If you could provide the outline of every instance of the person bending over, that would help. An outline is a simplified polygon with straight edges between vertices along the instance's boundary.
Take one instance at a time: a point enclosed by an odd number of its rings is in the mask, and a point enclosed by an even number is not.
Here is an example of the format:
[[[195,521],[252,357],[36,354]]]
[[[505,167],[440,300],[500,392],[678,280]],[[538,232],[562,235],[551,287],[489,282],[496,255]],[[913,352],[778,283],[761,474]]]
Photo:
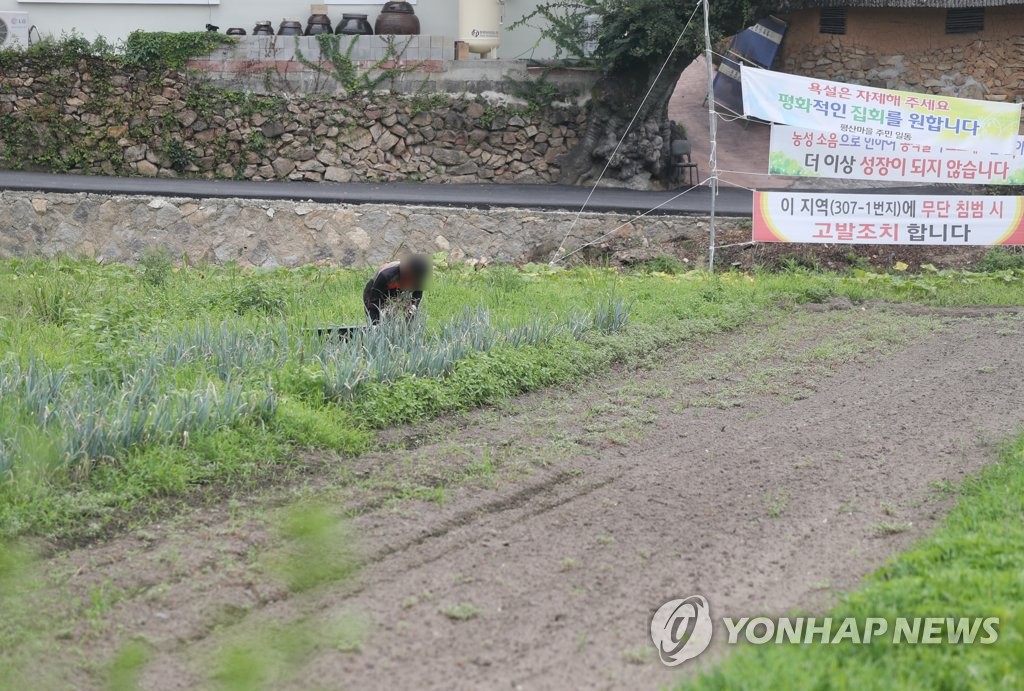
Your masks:
[[[367,284],[363,293],[363,299],[366,312],[372,324],[378,324],[383,313],[397,314],[401,310],[407,319],[411,319],[415,314],[422,299],[424,287],[429,277],[431,267],[429,259],[421,255],[414,255],[399,261],[389,263],[381,267],[373,278]]]

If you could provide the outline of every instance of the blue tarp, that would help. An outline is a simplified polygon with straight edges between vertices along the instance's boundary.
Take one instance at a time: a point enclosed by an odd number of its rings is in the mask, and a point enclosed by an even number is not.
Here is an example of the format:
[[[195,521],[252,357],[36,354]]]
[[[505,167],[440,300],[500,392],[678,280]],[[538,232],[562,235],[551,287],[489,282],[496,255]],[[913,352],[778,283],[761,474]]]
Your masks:
[[[782,41],[788,27],[786,23],[773,17],[760,20],[756,25],[741,32],[735,36],[729,50],[739,56],[746,62],[752,63],[766,69],[772,69]]]
[[[743,114],[742,88],[740,77],[740,64],[745,63],[769,69],[773,66],[788,26],[785,22],[774,17],[768,17],[741,32],[734,37],[727,52],[720,65],[713,86],[715,102],[737,114]]]

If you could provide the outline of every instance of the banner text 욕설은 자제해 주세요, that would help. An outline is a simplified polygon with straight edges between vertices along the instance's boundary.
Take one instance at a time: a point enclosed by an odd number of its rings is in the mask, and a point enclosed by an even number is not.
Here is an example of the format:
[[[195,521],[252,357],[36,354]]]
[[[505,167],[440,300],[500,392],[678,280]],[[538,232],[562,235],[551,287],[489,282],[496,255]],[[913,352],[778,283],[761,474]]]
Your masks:
[[[975,100],[898,91],[822,80],[742,66],[743,107],[746,117],[823,132],[862,136],[914,144],[923,144],[1008,155],[1015,153],[1020,125],[1021,104]]]

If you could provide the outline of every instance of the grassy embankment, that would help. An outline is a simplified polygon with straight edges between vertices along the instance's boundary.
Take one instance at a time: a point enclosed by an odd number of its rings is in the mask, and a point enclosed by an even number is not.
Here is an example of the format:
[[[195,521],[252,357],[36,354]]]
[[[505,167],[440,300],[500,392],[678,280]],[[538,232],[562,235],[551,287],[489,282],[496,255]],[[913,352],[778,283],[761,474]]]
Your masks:
[[[413,331],[384,334],[340,348],[323,343],[307,331],[316,325],[360,322],[360,295],[367,273],[314,268],[256,273],[213,267],[172,269],[167,260],[155,255],[138,268],[69,261],[0,263],[0,416],[0,537],[28,534],[79,539],[177,498],[253,486],[293,469],[296,448],[313,447],[352,456],[373,447],[376,428],[488,403],[524,391],[573,381],[618,362],[635,365],[656,360],[663,349],[700,335],[733,328],[786,305],[844,296],[854,300],[918,301],[942,305],[1024,305],[1024,275],[1012,269],[982,274],[883,275],[863,272],[841,275],[797,270],[773,274],[627,273],[590,269],[552,272],[541,267],[439,270],[428,296],[428,317]]]
[[[889,633],[866,645],[847,642],[833,644],[742,646],[717,668],[680,687],[689,691],[777,689],[809,690],[834,689],[1024,689],[1024,543],[1024,436],[1004,451],[999,462],[962,486],[958,503],[939,530],[871,576],[862,588],[846,596],[829,614],[838,629],[838,620],[854,616],[862,632],[867,618],[886,618]],[[945,628],[937,633],[942,644],[892,644],[892,635],[897,617],[997,617],[999,638],[994,644],[948,644]]]

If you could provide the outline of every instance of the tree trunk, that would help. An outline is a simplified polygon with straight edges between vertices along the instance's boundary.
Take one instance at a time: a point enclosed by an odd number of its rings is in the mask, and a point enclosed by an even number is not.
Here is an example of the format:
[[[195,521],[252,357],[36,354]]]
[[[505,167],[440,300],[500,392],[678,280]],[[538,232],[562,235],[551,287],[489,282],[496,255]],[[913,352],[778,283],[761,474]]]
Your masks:
[[[595,184],[607,164],[608,168],[601,184],[649,189],[654,181],[666,181],[670,172],[671,129],[668,114],[668,104],[682,72],[693,60],[692,51],[680,51],[675,54],[654,86],[645,104],[641,104],[662,65],[661,61],[641,65],[629,73],[606,75],[595,85],[589,109],[586,131],[576,147],[561,160],[561,183],[574,185]],[[616,153],[615,148],[635,115],[636,119]]]

